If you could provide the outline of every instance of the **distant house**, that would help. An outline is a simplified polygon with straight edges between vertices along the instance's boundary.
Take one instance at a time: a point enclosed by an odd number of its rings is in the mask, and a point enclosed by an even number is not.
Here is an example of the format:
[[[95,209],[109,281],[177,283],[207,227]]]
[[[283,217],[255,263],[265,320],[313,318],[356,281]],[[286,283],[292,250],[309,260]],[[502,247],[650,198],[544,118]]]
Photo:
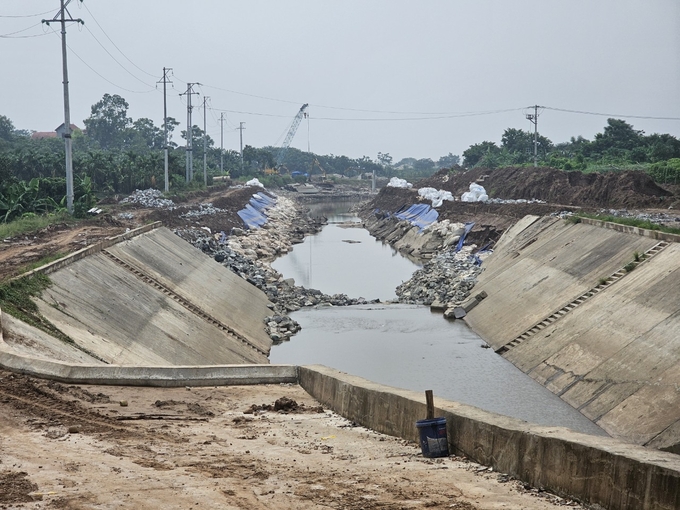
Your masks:
[[[31,136],[31,140],[38,140],[48,138],[55,138],[63,136],[64,123],[63,123],[53,131],[47,132],[33,132]],[[74,124],[70,124],[71,130],[73,132],[77,131],[79,132],[82,130]]]

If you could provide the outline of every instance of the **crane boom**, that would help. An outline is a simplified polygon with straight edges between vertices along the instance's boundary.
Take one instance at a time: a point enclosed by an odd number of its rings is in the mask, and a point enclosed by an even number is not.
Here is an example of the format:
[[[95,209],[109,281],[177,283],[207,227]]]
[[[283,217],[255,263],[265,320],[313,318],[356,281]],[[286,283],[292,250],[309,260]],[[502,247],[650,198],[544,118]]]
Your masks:
[[[293,120],[291,126],[277,155],[276,160],[277,167],[282,164],[286,153],[305,113],[306,108],[308,107],[308,103],[304,103],[300,109]]]

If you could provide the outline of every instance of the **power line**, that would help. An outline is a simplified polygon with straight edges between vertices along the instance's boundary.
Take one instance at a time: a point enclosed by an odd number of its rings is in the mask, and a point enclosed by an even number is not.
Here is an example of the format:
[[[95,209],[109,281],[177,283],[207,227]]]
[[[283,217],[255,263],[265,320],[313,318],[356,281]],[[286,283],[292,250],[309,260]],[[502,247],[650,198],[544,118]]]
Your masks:
[[[55,11],[53,11],[52,9],[47,11],[39,13],[27,15],[0,15],[0,18],[26,18],[40,16],[50,13]]]
[[[441,115],[437,115],[418,117],[392,118],[383,118],[333,117],[314,117],[315,120],[338,121],[382,122],[405,121],[437,120],[441,119],[456,118],[491,115],[523,110],[525,108],[513,108],[507,109],[488,111],[471,112],[455,114]],[[215,108],[216,111],[250,115],[281,118],[290,118],[286,115],[272,114]]]
[[[38,26],[42,25],[42,21],[26,28],[13,32],[5,34],[0,35],[0,37],[9,37],[14,35],[20,33],[24,32]]]
[[[46,35],[50,35],[50,32],[44,32],[40,34],[38,34],[21,36],[5,35],[0,35],[0,38],[17,39],[22,38],[26,38],[41,37]]]
[[[652,116],[630,115],[626,115],[606,113],[601,113],[585,111],[573,110],[545,106],[542,108],[549,110],[561,112],[572,113],[577,114],[599,116],[604,116],[614,118],[631,118],[649,120],[665,120],[680,121],[680,117],[666,117]]]
[[[87,6],[87,4],[83,4],[90,15],[102,32],[113,45],[121,54],[129,62],[136,68],[146,74],[155,78],[157,76],[148,72],[136,65],[133,61],[128,58],[125,54],[115,43],[108,35],[92,13]]]
[[[86,25],[85,27],[86,29],[95,40],[114,61],[125,71],[138,81],[143,84],[151,88],[155,88],[155,87],[145,82],[136,76],[118,61],[106,48],[89,29]]]
[[[157,91],[154,87],[152,90],[142,91],[138,91],[129,89],[121,86],[113,82],[101,74],[97,71],[91,66],[81,57],[67,44],[69,51],[77,58],[88,68],[94,73],[108,83],[122,90],[133,93],[140,94],[144,94]],[[51,33],[59,37],[59,35],[53,28]]]

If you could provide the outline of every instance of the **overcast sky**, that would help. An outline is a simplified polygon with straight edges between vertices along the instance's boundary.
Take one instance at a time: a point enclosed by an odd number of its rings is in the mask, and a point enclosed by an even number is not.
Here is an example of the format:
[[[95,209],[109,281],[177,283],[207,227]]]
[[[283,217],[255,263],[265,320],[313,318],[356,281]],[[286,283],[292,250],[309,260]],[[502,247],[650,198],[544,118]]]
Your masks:
[[[606,125],[607,116],[562,112],[548,108],[644,117],[673,117],[677,120],[626,118],[639,130],[680,135],[680,1],[676,0],[299,0],[190,0],[71,0],[70,14],[85,21],[85,26],[67,25],[68,58],[72,123],[82,126],[92,107],[106,92],[126,98],[131,118],[149,117],[159,126],[163,118],[162,67],[173,68],[173,87],[168,86],[168,113],[186,127],[186,101],[178,95],[186,90],[186,82],[200,82],[194,105],[208,95],[207,131],[220,146],[220,112],[225,112],[224,148],[239,150],[238,122],[245,122],[244,145],[280,145],[300,105],[309,103],[309,119],[302,122],[291,146],[321,154],[376,157],[378,152],[390,153],[396,161],[404,157],[436,159],[449,153],[460,154],[470,145],[485,140],[499,142],[505,128],[534,129],[526,118],[527,106],[540,104],[539,132],[557,143],[579,135],[590,139]],[[17,128],[48,132],[64,121],[60,37],[39,22],[56,16],[60,0],[0,0],[0,64],[3,74],[0,113],[10,118]],[[203,127],[203,108],[193,108],[193,123]],[[180,144],[179,129],[173,140]]]

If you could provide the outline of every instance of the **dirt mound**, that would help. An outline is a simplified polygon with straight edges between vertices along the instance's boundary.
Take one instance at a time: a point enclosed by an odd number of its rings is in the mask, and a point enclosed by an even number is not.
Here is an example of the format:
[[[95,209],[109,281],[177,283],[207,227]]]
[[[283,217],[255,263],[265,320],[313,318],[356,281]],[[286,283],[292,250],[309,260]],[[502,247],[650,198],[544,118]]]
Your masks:
[[[552,204],[607,208],[630,208],[663,207],[671,202],[667,197],[674,195],[669,191],[660,187],[644,172],[636,171],[597,173],[568,172],[550,168],[514,167],[496,169],[478,168],[467,171],[461,169],[443,170],[432,176],[414,184],[414,188],[418,188],[428,186],[449,191],[455,196],[460,196],[463,192],[468,191],[470,183],[477,182],[484,186],[491,198],[514,199],[540,199]]]

